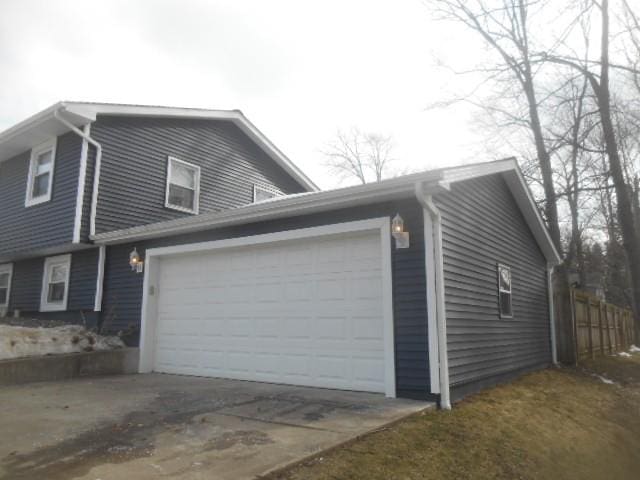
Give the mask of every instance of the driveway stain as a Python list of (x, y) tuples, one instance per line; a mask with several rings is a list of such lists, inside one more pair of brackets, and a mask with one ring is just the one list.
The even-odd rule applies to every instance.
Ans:
[[(162, 391), (142, 410), (132, 411), (116, 423), (105, 422), (85, 432), (26, 453), (13, 452), (1, 460), (3, 478), (15, 480), (36, 479), (61, 480), (83, 476), (96, 466), (109, 463), (114, 464), (125, 463), (136, 459), (153, 456), (155, 451), (154, 439), (160, 434), (171, 430), (178, 432), (186, 425), (207, 422), (206, 415), (215, 413), (226, 408), (247, 408), (257, 413), (257, 417), (277, 418), (283, 415), (297, 414), (298, 419), (314, 423), (336, 410), (359, 410), (366, 407), (356, 407), (352, 404), (323, 400), (316, 401), (289, 395), (246, 396), (239, 400), (235, 397), (218, 397), (204, 394), (198, 389), (187, 391)], [(192, 454), (226, 450), (238, 445), (249, 447), (274, 443), (267, 433), (255, 430), (218, 431), (207, 432), (213, 438), (203, 439), (202, 446), (196, 446)]]
[(266, 433), (254, 430), (250, 431), (237, 430), (223, 433), (220, 437), (209, 441), (205, 445), (202, 451), (225, 450), (239, 444), (245, 446), (263, 445), (275, 442)]

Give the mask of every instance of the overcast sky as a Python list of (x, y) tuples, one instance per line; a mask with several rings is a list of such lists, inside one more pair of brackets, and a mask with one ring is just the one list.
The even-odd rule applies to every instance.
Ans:
[(434, 21), (426, 6), (418, 0), (390, 1), (321, 1), (130, 0), (124, 1), (0, 0), (0, 131), (62, 99), (227, 109), (238, 108), (315, 181), (324, 188), (337, 185), (322, 164), (320, 149), (333, 138), (337, 129), (353, 127), (394, 136), (397, 147), (395, 153), (404, 168), (416, 170), (490, 159), (479, 155), (482, 138), (473, 127), (470, 110), (462, 106), (444, 110), (427, 109), (428, 104), (449, 97), (463, 80), (436, 65), (439, 59), (456, 66), (479, 56), (478, 41), (451, 26)]

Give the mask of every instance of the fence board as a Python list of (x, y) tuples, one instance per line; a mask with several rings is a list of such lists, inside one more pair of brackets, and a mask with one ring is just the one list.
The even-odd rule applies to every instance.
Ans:
[(560, 359), (566, 362), (575, 363), (584, 358), (594, 358), (598, 355), (612, 354), (627, 349), (634, 341), (633, 315), (631, 311), (606, 302), (586, 292), (575, 289), (570, 289), (563, 299), (560, 295), (556, 297), (556, 302), (568, 302), (571, 319), (557, 318), (557, 324), (562, 328), (557, 328), (557, 334), (567, 336), (572, 334), (573, 338), (562, 338), (560, 344), (565, 346), (574, 344), (575, 357), (571, 358), (566, 348), (560, 354)]

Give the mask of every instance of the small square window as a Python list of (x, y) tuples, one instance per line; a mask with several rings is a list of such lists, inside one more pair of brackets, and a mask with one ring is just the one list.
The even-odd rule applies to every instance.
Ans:
[(0, 307), (7, 307), (9, 303), (13, 269), (13, 264), (4, 264), (0, 266)]
[(498, 286), (499, 304), (500, 316), (508, 318), (513, 316), (512, 305), (512, 284), (511, 269), (507, 266), (498, 264), (497, 268), (498, 272)]
[(71, 255), (61, 255), (63, 256), (51, 257), (45, 259), (40, 311), (63, 311), (67, 309), (67, 305), (71, 260)]
[(26, 207), (49, 201), (51, 199), (51, 195), (55, 158), (55, 140), (53, 140), (32, 149), (30, 161), (27, 188)]
[(198, 213), (199, 203), (200, 175), (200, 168), (197, 166), (172, 157), (168, 157), (167, 182), (165, 202), (165, 207), (189, 213)]
[(262, 185), (254, 184), (253, 189), (253, 201), (254, 203), (263, 201), (268, 200), (272, 198), (278, 197), (284, 195), (280, 191), (272, 187)]

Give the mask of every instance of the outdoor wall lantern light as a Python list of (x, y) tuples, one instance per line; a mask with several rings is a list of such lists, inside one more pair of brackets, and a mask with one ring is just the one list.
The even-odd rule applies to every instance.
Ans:
[(400, 215), (396, 214), (392, 221), (392, 236), (394, 237), (396, 249), (404, 248), (408, 248), (410, 246), (409, 233), (404, 231), (404, 221)]
[(131, 269), (137, 273), (142, 273), (144, 265), (144, 263), (140, 256), (135, 247), (129, 256), (129, 264), (131, 267)]

